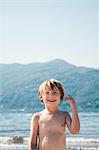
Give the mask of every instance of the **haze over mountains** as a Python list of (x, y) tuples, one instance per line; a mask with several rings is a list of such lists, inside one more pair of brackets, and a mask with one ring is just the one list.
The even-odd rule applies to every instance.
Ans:
[[(54, 59), (54, 60), (48, 62), (42, 63), (21, 64), (16, 64), (18, 63), (12, 64), (0, 64), (0, 110), (2, 110), (23, 109), (26, 111), (36, 111), (42, 109), (43, 106), (41, 105), (39, 100), (38, 97), (38, 88), (41, 83), (45, 80), (50, 78), (54, 78), (60, 81), (64, 84), (65, 90), (66, 95), (69, 94), (73, 96), (75, 98), (79, 111), (94, 111), (98, 112), (99, 110), (99, 70), (97, 69), (88, 68), (84, 67), (78, 67), (74, 65), (68, 63), (62, 60), (58, 59)], [(65, 104), (63, 103), (61, 107), (65, 110)]]

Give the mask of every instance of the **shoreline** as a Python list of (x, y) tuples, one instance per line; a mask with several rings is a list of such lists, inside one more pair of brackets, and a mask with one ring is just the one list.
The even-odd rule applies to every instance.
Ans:
[[(66, 147), (67, 149), (65, 150), (99, 150), (99, 138), (94, 139), (90, 138), (85, 139), (87, 138), (66, 138)], [(12, 137), (0, 137), (0, 150), (28, 150), (28, 144), (29, 138), (27, 137), (22, 137), (23, 139), (23, 143), (12, 143), (10, 142), (9, 144), (9, 139), (14, 138)]]

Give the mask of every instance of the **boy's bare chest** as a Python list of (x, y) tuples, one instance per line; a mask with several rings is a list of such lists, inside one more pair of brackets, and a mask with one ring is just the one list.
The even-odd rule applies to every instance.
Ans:
[(60, 115), (42, 115), (40, 118), (39, 123), (39, 127), (43, 129), (41, 130), (50, 131), (56, 131), (56, 130), (60, 131), (64, 131), (65, 129), (65, 117)]

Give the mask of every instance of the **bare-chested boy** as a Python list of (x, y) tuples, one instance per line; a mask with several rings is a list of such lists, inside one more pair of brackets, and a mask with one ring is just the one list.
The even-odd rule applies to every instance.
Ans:
[(64, 112), (58, 109), (59, 104), (60, 104), (63, 99), (64, 95), (64, 88), (62, 84), (58, 81), (54, 79), (50, 79), (45, 81), (40, 85), (39, 90), (39, 96), (45, 107), (45, 108), (43, 111), (35, 113), (32, 118), (31, 123), (31, 127), (29, 143), (29, 150), (66, 150), (66, 125), (72, 134), (76, 134), (79, 132), (80, 128), (80, 124), (77, 110), (76, 105), (74, 99), (70, 97), (63, 100), (68, 103), (69, 101), (72, 112), (72, 119), (68, 112)]

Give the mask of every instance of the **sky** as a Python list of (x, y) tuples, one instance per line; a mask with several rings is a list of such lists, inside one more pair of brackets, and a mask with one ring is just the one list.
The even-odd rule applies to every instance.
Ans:
[(57, 58), (62, 59), (72, 64), (79, 66), (84, 66), (94, 68), (99, 68), (99, 29), (98, 30), (99, 22), (99, 1), (93, 0), (0, 0), (0, 63), (20, 63), (24, 64), (35, 62), (45, 62)]

